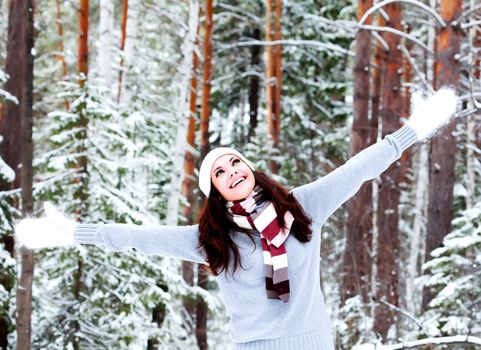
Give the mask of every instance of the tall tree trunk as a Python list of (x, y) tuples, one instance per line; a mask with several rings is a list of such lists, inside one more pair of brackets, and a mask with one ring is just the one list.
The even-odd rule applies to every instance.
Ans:
[[(3, 189), (21, 188), (21, 210), (23, 216), (31, 215), (33, 206), (32, 199), (32, 167), (33, 151), (32, 134), (33, 118), (32, 114), (33, 96), (33, 71), (34, 59), (32, 52), (34, 45), (34, 11), (33, 2), (29, 0), (10, 1), (9, 10), (8, 35), (6, 67), (5, 71), (10, 77), (5, 86), (5, 90), (17, 97), (19, 104), (8, 103), (3, 107), (0, 119), (0, 134), (5, 138), (0, 145), (0, 153), (5, 162), (15, 171), (15, 179), (13, 183)], [(22, 246), (21, 251), (21, 269), (16, 291), (17, 305), (16, 315), (17, 349), (30, 349), (31, 335), (31, 307), (33, 272), (34, 268), (33, 252)], [(8, 332), (6, 319), (2, 318), (0, 331), (1, 337), (0, 342), (6, 345)], [(7, 249), (13, 257), (13, 240), (10, 236), (4, 243)], [(7, 286), (10, 291), (13, 286)]]
[[(382, 78), (384, 74), (385, 66), (385, 62), (387, 53), (385, 49), (382, 44), (376, 41), (374, 53), (374, 61), (372, 73), (371, 98), (371, 114), (369, 126), (371, 131), (370, 136), (371, 143), (375, 143), (377, 139), (379, 119), (379, 114), (381, 98), (382, 82)], [(381, 27), (385, 25), (385, 21), (381, 14), (379, 14), (377, 20), (377, 25)], [(383, 33), (379, 33), (381, 37), (384, 37)]]
[[(259, 75), (254, 74), (250, 77), (249, 84), (248, 100), (249, 106), (249, 116), (250, 120), (248, 134), (247, 138), (247, 142), (251, 141), (255, 134), (255, 130), (257, 127), (258, 122), (259, 94)], [(250, 50), (251, 52), (251, 70), (256, 70), (259, 64), (260, 60), (261, 45), (253, 45)], [(260, 40), (260, 28), (254, 28), (252, 34), (252, 40)]]
[[(441, 133), (431, 140), (429, 179), (430, 183), (429, 192), (427, 229), (425, 261), (431, 260), (431, 252), (442, 244), (444, 236), (450, 231), (453, 212), (453, 195), (455, 155), (456, 149), (455, 140), (452, 134), (456, 125), (456, 119), (454, 119)], [(462, 0), (442, 0), (440, 6), (440, 15), (447, 24), (445, 28), (440, 29), (436, 38), (436, 55), (434, 88), (438, 89), (446, 84), (458, 88), (460, 67), (456, 57), (459, 53), (462, 32), (458, 26), (453, 26), (453, 21), (457, 21), (462, 11)], [(425, 310), (432, 297), (428, 288), (423, 290), (423, 310)]]
[[(202, 88), (202, 98), (200, 124), (201, 142), (200, 148), (201, 150), (201, 155), (200, 159), (203, 159), (209, 150), (208, 128), (209, 124), (211, 109), (210, 104), (212, 69), (212, 49), (213, 45), (212, 41), (213, 27), (213, 0), (206, 0), (205, 5), (204, 47), (204, 62)], [(197, 343), (200, 349), (207, 349), (207, 308), (204, 300), (198, 300), (196, 306), (196, 331)], [(198, 270), (197, 282), (199, 287), (207, 289), (208, 275), (205, 269), (199, 267)], [(204, 202), (202, 202), (201, 207), (203, 206)]]
[(114, 10), (114, 0), (100, 0), (99, 38), (98, 42), (99, 44), (98, 53), (97, 68), (99, 76), (103, 79), (106, 88), (111, 89), (112, 85), (112, 49), (115, 13)]
[(124, 59), (122, 55), (125, 47), (126, 37), (126, 33), (128, 10), (128, 0), (123, 0), (122, 3), (122, 15), (121, 28), (121, 32), (120, 53), (121, 51), (120, 66), (118, 84), (118, 89), (117, 102), (119, 102), (121, 97), (123, 72), (124, 60)]
[[(279, 169), (279, 164), (272, 158), (279, 155), (280, 131), (280, 111), (282, 72), (282, 49), (281, 45), (268, 45), (272, 41), (281, 40), (281, 26), (282, 4), (281, 0), (266, 0), (266, 37), (265, 39), (268, 43), (266, 47), (266, 95), (267, 113), (268, 135), (272, 151), (268, 161), (268, 167), (272, 173), (278, 173)], [(273, 1), (275, 1), (275, 6), (273, 5)]]
[(176, 136), (175, 149), (173, 157), (173, 161), (174, 165), (173, 172), (175, 174), (172, 178), (170, 186), (170, 195), (167, 206), (167, 216), (165, 222), (168, 225), (178, 225), (179, 204), (182, 188), (182, 183), (184, 175), (183, 168), (187, 144), (186, 133), (189, 122), (190, 108), (188, 100), (190, 95), (192, 73), (192, 62), (198, 22), (198, 17), (199, 5), (197, 1), (190, 1), (190, 7), (188, 28), (188, 32), (184, 38), (183, 53), (183, 59), (179, 69), (179, 72), (182, 78), (181, 89), (179, 95), (178, 108), (176, 112), (176, 117), (178, 121)]
[[(429, 157), (428, 143), (423, 143), (419, 148), (417, 165), (418, 167), (416, 174), (417, 177), (415, 186), (416, 190), (414, 209), (414, 214), (411, 232), (409, 255), (407, 265), (407, 272), (406, 291), (405, 295), (406, 301), (406, 310), (410, 315), (417, 316), (420, 314), (422, 299), (422, 287), (415, 283), (416, 278), (421, 274), (421, 267), (424, 260), (425, 242), (425, 219), (427, 216), (427, 191), (429, 184), (429, 173), (428, 169)], [(432, 56), (425, 53), (425, 58), (423, 64), (423, 70), (428, 81), (433, 81), (433, 67)], [(435, 51), (434, 47), (435, 29), (435, 22), (432, 17), (429, 21), (427, 40), (427, 44), (431, 51)], [(430, 0), (430, 5), (433, 9), (437, 0)]]
[(79, 24), (78, 29), (78, 53), (77, 66), (79, 75), (84, 75), (83, 80), (81, 77), (79, 81), (80, 86), (83, 86), (88, 74), (88, 40), (89, 18), (89, 0), (80, 0), (79, 8), (78, 13), (78, 20)]
[[(374, 328), (385, 340), (390, 327), (396, 323), (396, 313), (390, 308), (380, 303), (381, 299), (390, 304), (398, 305), (398, 270), (397, 265), (399, 248), (398, 225), (399, 181), (399, 166), (397, 162), (389, 167), (381, 176), (381, 183), (379, 187), (377, 220), (378, 232), (377, 257), (377, 273), (376, 296), (379, 304), (375, 307), (375, 315)], [(383, 80), (382, 98), (381, 103), (382, 133), (383, 137), (397, 130), (400, 125), (399, 121), (402, 101), (400, 92), (401, 84), (399, 71), (401, 67), (401, 52), (399, 48), (400, 36), (386, 32), (384, 37), (389, 46)], [(389, 19), (388, 25), (392, 28), (401, 30), (401, 3), (388, 4), (385, 9)]]
[[(62, 74), (61, 76), (63, 80), (66, 77), (67, 73), (67, 65), (65, 60), (64, 37), (64, 33), (62, 21), (62, 16), (60, 4), (60, 0), (56, 0), (57, 22), (57, 32), (59, 36), (59, 53), (57, 56), (57, 60), (61, 63), (62, 69)], [(69, 101), (65, 97), (65, 109), (68, 111), (70, 107)]]
[[(196, 329), (197, 343), (200, 350), (205, 350), (208, 348), (207, 337), (207, 317), (208, 311), (206, 303), (202, 300), (198, 300), (196, 306)], [(199, 265), (198, 272), (198, 286), (202, 288), (207, 290), (208, 286), (208, 274), (206, 270)]]
[[(479, 132), (481, 132), (481, 120), (479, 120), (480, 115), (479, 111), (475, 114), (469, 115), (467, 118), (467, 142), (469, 146), (466, 149), (466, 169), (467, 167), (466, 176), (466, 185), (467, 189), (466, 204), (466, 209), (471, 209), (475, 203), (476, 193), (476, 160), (473, 147), (476, 147), (476, 128), (478, 123)], [(474, 65), (474, 69), (472, 73), (476, 81), (479, 85), (481, 76), (480, 72), (481, 56), (481, 28), (472, 27), (469, 32), (469, 39), (471, 52), (475, 52)], [(470, 0), (470, 9), (474, 9), (476, 5), (476, 0)], [(469, 107), (473, 108), (474, 104), (470, 100)], [(480, 122), (476, 122), (477, 118)]]
[[(78, 12), (78, 51), (77, 66), (79, 77), (78, 85), (83, 89), (88, 76), (88, 59), (89, 55), (88, 44), (89, 20), (89, 0), (80, 0)], [(78, 189), (74, 195), (74, 199), (80, 204), (73, 214), (77, 221), (82, 222), (88, 211), (87, 204), (88, 196), (87, 183), (85, 179), (87, 179), (87, 156), (84, 155), (86, 151), (84, 141), (76, 149), (77, 154), (84, 154), (77, 158), (76, 162), (71, 165), (76, 168), (79, 174), (74, 180), (74, 184)], [(82, 258), (78, 254), (77, 261), (78, 266), (74, 274), (73, 296), (80, 303), (80, 291), (82, 287), (83, 263)], [(87, 140), (87, 135), (88, 119), (85, 113), (85, 105), (78, 110), (79, 116), (77, 126), (81, 131), (80, 135), (83, 140)], [(80, 350), (80, 338), (76, 335), (80, 330), (80, 323), (75, 319), (73, 326), (75, 330), (73, 339), (71, 340), (74, 350)]]
[[(402, 74), (403, 80), (405, 87), (402, 91), (402, 118), (409, 118), (410, 114), (411, 96), (411, 90), (410, 86), (412, 74), (412, 67), (408, 59), (404, 58), (402, 61)], [(411, 166), (411, 162), (412, 158), (410, 148), (409, 150), (404, 151), (401, 157), (400, 174), (400, 178), (402, 182), (408, 181), (406, 177), (407, 173)], [(412, 53), (411, 52), (413, 45), (411, 41), (407, 41), (406, 46), (408, 53)], [(410, 25), (405, 23), (404, 30), (405, 33), (410, 33)]]
[[(190, 225), (194, 223), (194, 209), (195, 199), (193, 193), (196, 184), (195, 171), (196, 158), (194, 154), (195, 146), (196, 115), (197, 113), (197, 76), (199, 61), (199, 57), (194, 49), (193, 56), (193, 71), (192, 75), (189, 101), (190, 107), (189, 126), (188, 124), (187, 141), (188, 149), (186, 150), (184, 162), (184, 178), (182, 186), (182, 192), (186, 200), (189, 205), (185, 206), (183, 210), (183, 215), (187, 220), (186, 224)], [(182, 274), (185, 281), (192, 286), (194, 282), (194, 263), (187, 261), (182, 261)], [(195, 311), (195, 303), (190, 299), (183, 302), (185, 308), (193, 324), (196, 318)], [(198, 38), (200, 26), (198, 21), (195, 45), (198, 48)], [(200, 19), (200, 10), (199, 17)]]
[[(381, 97), (381, 92), (383, 84), (382, 79), (384, 75), (386, 56), (388, 50), (377, 40), (375, 41), (374, 60), (372, 73), (371, 98), (371, 115), (369, 123), (370, 131), (370, 139), (372, 143), (376, 142), (378, 136), (379, 116)], [(378, 239), (377, 214), (378, 202), (377, 203), (378, 193), (378, 185), (377, 181), (371, 181), (372, 191), (372, 218), (371, 259), (372, 263), (371, 268), (371, 295), (376, 295), (377, 264), (376, 266)], [(380, 12), (377, 16), (377, 25), (381, 27), (385, 25), (385, 21), (383, 16)], [(371, 303), (370, 313), (372, 318), (374, 318), (375, 308)], [(384, 38), (382, 31), (379, 35)]]
[[(367, 304), (370, 288), (371, 268), (372, 262), (370, 257), (372, 232), (372, 189), (371, 182), (367, 182), (361, 187), (359, 192), (348, 201), (347, 241), (343, 264), (343, 278), (341, 296), (343, 303), (347, 299), (359, 294)], [(370, 31), (361, 29), (356, 34), (356, 52), (354, 68), (354, 97), (351, 154), (356, 154), (370, 145), (369, 110), (370, 66), (371, 36)], [(358, 19), (362, 18), (364, 14), (372, 5), (372, 0), (358, 0)], [(371, 15), (365, 23), (370, 24), (372, 19)]]
[[(123, 64), (124, 67), (128, 67), (132, 64), (136, 54), (135, 51), (135, 43), (137, 39), (138, 26), (139, 18), (139, 9), (141, 6), (140, 0), (130, 0), (128, 3), (127, 19), (126, 30), (126, 39), (124, 51), (123, 56), (124, 59)], [(120, 97), (120, 101), (128, 103), (131, 99), (132, 90), (128, 88), (129, 86), (129, 75), (124, 73), (122, 80)]]
[[(206, 0), (204, 32), (203, 59), (204, 59), (203, 66), (202, 89), (201, 114), (201, 129), (202, 137), (208, 137), (208, 123), (210, 119), (210, 114), (211, 110), (210, 105), (211, 88), (212, 68), (212, 41), (213, 23), (212, 19), (213, 13), (213, 0)], [(208, 139), (206, 144), (202, 145), (207, 149), (200, 150), (204, 155), (208, 153)]]

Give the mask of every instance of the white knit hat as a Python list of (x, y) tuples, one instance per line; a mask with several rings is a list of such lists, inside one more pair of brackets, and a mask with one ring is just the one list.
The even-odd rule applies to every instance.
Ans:
[(211, 186), (211, 179), (210, 175), (213, 166), (216, 160), (222, 156), (228, 154), (232, 154), (237, 156), (245, 163), (254, 171), (254, 167), (251, 162), (246, 159), (243, 155), (234, 149), (229, 147), (219, 147), (212, 150), (206, 155), (201, 164), (199, 172), (199, 186), (202, 192), (208, 197), (210, 192)]

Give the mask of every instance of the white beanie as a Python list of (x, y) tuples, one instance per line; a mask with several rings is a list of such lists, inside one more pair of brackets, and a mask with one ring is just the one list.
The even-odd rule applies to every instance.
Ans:
[(212, 168), (216, 160), (222, 156), (228, 154), (232, 154), (237, 156), (245, 163), (254, 171), (254, 167), (251, 162), (246, 159), (243, 155), (234, 149), (229, 147), (219, 147), (212, 150), (206, 155), (201, 164), (199, 171), (199, 186), (202, 192), (208, 197), (210, 192), (211, 186), (211, 175)]

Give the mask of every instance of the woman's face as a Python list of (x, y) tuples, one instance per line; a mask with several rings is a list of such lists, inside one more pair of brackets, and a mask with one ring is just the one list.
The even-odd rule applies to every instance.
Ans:
[(214, 186), (219, 192), (225, 200), (230, 201), (238, 200), (246, 198), (252, 191), (255, 185), (255, 179), (252, 171), (247, 164), (243, 162), (240, 158), (232, 154), (227, 154), (218, 158), (214, 163), (211, 173), (211, 179)]

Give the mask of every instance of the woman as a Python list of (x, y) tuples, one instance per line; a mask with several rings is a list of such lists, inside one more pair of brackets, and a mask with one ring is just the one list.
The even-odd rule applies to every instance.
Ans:
[[(355, 194), (363, 183), (378, 176), (400, 157), (402, 152), (418, 140), (426, 138), (448, 122), (456, 107), (456, 96), (452, 90), (442, 89), (427, 100), (414, 96), (413, 114), (406, 125), (353, 157), (345, 164), (327, 175), (311, 183), (295, 188), (289, 192), (269, 177), (259, 171), (240, 153), (232, 148), (222, 147), (213, 150), (204, 158), (199, 171), (199, 185), (207, 200), (198, 224), (184, 227), (122, 224), (78, 224), (62, 216), (49, 203), (45, 204), (47, 218), (22, 220), (16, 227), (17, 239), (32, 248), (66, 245), (78, 243), (104, 246), (113, 251), (123, 251), (134, 248), (145, 254), (156, 254), (206, 264), (215, 276), (223, 296), (230, 319), (234, 349), (316, 349), (334, 349), (330, 323), (321, 293), (319, 264), (321, 229), (325, 221), (338, 207)], [(40, 240), (35, 241), (35, 236), (41, 236)]]

